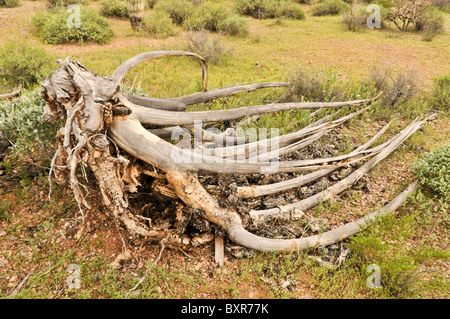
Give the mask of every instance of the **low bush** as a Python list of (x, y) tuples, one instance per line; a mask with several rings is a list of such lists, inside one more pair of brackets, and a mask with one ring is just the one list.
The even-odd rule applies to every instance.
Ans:
[(101, 6), (100, 10), (100, 14), (104, 16), (114, 16), (122, 18), (124, 18), (128, 17), (127, 6), (125, 2), (121, 0), (103, 0), (99, 2)]
[(236, 4), (236, 9), (238, 13), (260, 19), (281, 18), (296, 19), (300, 20), (305, 18), (305, 14), (302, 8), (295, 3), (291, 1), (265, 0), (238, 0)]
[(69, 17), (71, 13), (67, 12), (64, 8), (51, 13), (49, 12), (43, 11), (36, 13), (32, 20), (40, 38), (46, 43), (53, 44), (60, 44), (70, 42), (76, 42), (80, 43), (89, 42), (95, 42), (101, 44), (107, 43), (113, 36), (113, 32), (107, 19), (106, 19), (94, 10), (86, 7), (81, 7), (81, 12), (80, 27), (69, 27)]
[(214, 63), (218, 63), (223, 62), (225, 58), (231, 56), (231, 49), (226, 46), (222, 43), (221, 38), (217, 35), (213, 34), (206, 30), (195, 32), (188, 32), (185, 48), (186, 52), (187, 51), (196, 53), (203, 57), (207, 62)]
[(350, 8), (350, 5), (341, 0), (324, 0), (324, 1), (316, 3), (311, 9), (311, 14), (314, 16), (335, 15), (342, 13)]
[(175, 35), (176, 31), (171, 19), (167, 13), (162, 11), (156, 11), (144, 16), (142, 26), (141, 26), (143, 31), (155, 36), (159, 38), (166, 38)]
[(426, 185), (435, 192), (442, 195), (447, 201), (450, 197), (450, 143), (447, 144), (432, 152), (426, 154), (416, 161), (412, 166), (412, 170), (418, 178), (421, 184)]
[(378, 66), (372, 69), (370, 73), (370, 81), (378, 92), (382, 92), (381, 101), (384, 106), (394, 107), (410, 100), (419, 92), (419, 80), (417, 72), (412, 69), (408, 69), (395, 72), (391, 67), (382, 65), (384, 66)]
[(283, 102), (297, 102), (305, 100), (306, 101), (329, 101), (340, 100), (343, 96), (345, 91), (343, 85), (337, 81), (336, 75), (314, 70), (309, 70), (301, 69), (292, 74), (290, 79), (288, 88), (285, 94), (279, 99)]
[(20, 0), (0, 0), (0, 7), (6, 7), (10, 8), (12, 7), (16, 7), (20, 5)]
[(45, 104), (41, 96), (41, 88), (36, 89), (23, 93), (20, 98), (15, 98), (1, 104), (0, 111), (0, 131), (3, 131), (11, 142), (12, 146), (8, 149), (8, 156), (3, 165), (26, 171), (30, 166), (49, 167), (55, 145), (55, 138), (58, 128), (63, 123), (50, 123), (41, 121)]
[(431, 101), (432, 102), (432, 106), (443, 111), (450, 111), (450, 73), (443, 75), (439, 76), (434, 80), (434, 84)]
[(236, 4), (236, 8), (237, 12), (243, 15), (246, 15), (251, 16), (255, 18), (262, 19), (267, 8), (267, 0), (237, 0)]
[[(367, 23), (367, 19), (373, 12), (367, 12), (367, 6), (353, 5), (350, 10), (345, 10), (342, 15), (342, 23), (347, 30), (352, 31), (359, 31), (364, 27), (368, 27)], [(386, 28), (386, 21), (390, 21), (390, 10), (380, 5), (380, 16), (381, 14), (380, 28)]]
[(426, 12), (416, 19), (415, 24), (416, 29), (422, 32), (422, 37), (424, 41), (430, 41), (436, 36), (444, 32), (444, 18), (440, 12), (435, 8), (429, 7)]
[(352, 31), (355, 32), (360, 30), (364, 27), (367, 26), (367, 19), (368, 15), (365, 7), (353, 7), (349, 10), (343, 13), (342, 18), (342, 23), (348, 31)]
[(305, 19), (305, 14), (303, 10), (299, 6), (292, 2), (288, 1), (271, 1), (267, 7), (263, 18), (284, 18), (300, 20)]
[(4, 79), (10, 87), (20, 83), (23, 87), (28, 88), (40, 83), (40, 82), (50, 71), (52, 60), (51, 56), (42, 48), (27, 43), (25, 39), (17, 39), (10, 41), (0, 48), (0, 78)]
[(224, 33), (232, 35), (248, 35), (248, 28), (246, 20), (233, 14), (227, 6), (214, 3), (205, 3), (196, 10), (194, 14), (189, 17), (185, 22), (186, 29), (189, 31), (198, 31), (205, 30)]
[(447, 0), (431, 0), (431, 4), (436, 7), (437, 7), (446, 12), (450, 12), (450, 2)]
[(73, 4), (86, 5), (90, 4), (90, 0), (48, 0), (48, 6), (51, 8), (57, 8), (66, 7)]
[(155, 10), (159, 11), (163, 11), (167, 13), (174, 24), (182, 25), (187, 18), (195, 13), (196, 9), (193, 3), (189, 1), (177, 0), (167, 0), (163, 1), (158, 1), (154, 7)]

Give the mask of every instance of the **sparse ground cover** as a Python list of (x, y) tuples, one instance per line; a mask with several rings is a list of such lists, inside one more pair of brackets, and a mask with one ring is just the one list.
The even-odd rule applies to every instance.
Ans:
[[(158, 257), (161, 247), (144, 241), (132, 242), (118, 229), (115, 221), (98, 206), (87, 212), (83, 224), (72, 193), (53, 183), (51, 202), (47, 197), (50, 186), (46, 174), (44, 156), (34, 158), (32, 145), (20, 159), (22, 163), (30, 163), (39, 158), (44, 168), (31, 172), (5, 158), (0, 178), (0, 297), (24, 298), (449, 298), (449, 257), (449, 207), (448, 196), (436, 193), (424, 186), (397, 212), (376, 222), (360, 234), (323, 250), (284, 254), (261, 253), (235, 247), (233, 243), (226, 242), (226, 262), (222, 268), (214, 264), (214, 246), (210, 244), (187, 251), (166, 248), (156, 266), (151, 265)], [(301, 5), (307, 15), (304, 20), (247, 19), (250, 33), (245, 37), (221, 36), (221, 41), (230, 51), (219, 63), (211, 63), (209, 69), (210, 89), (238, 83), (287, 80), (299, 69), (327, 73), (324, 79), (332, 83), (343, 81), (347, 94), (370, 94), (369, 89), (361, 88), (374, 68), (387, 65), (397, 72), (408, 69), (416, 70), (419, 93), (409, 101), (389, 108), (378, 104), (343, 127), (350, 145), (363, 143), (391, 118), (394, 122), (389, 134), (393, 135), (409, 120), (441, 105), (432, 105), (434, 78), (450, 72), (449, 57), (450, 14), (444, 12), (446, 33), (436, 36), (431, 42), (423, 41), (419, 32), (397, 32), (393, 26), (380, 30), (345, 31), (340, 16), (311, 16), (311, 5)], [(325, 220), (325, 226), (331, 228), (356, 219), (376, 209), (400, 193), (415, 177), (409, 167), (423, 154), (437, 149), (450, 141), (450, 118), (447, 107), (440, 110), (436, 119), (429, 123), (355, 186), (332, 201), (321, 204), (307, 213), (316, 218)], [(69, 55), (100, 75), (110, 75), (121, 62), (140, 52), (165, 49), (183, 50), (187, 40), (186, 31), (177, 26), (177, 34), (166, 39), (134, 33), (127, 19), (108, 18), (115, 36), (105, 45), (87, 43), (54, 45), (42, 44), (36, 35), (31, 20), (35, 11), (46, 8), (46, 1), (22, 1), (17, 8), (0, 8), (0, 40), (2, 45), (13, 37), (42, 48), (56, 60)], [(201, 87), (200, 72), (197, 63), (187, 59), (162, 59), (147, 62), (127, 74), (125, 84), (156, 97), (173, 97), (198, 91)], [(267, 90), (200, 106), (215, 109), (253, 104), (275, 99), (285, 91)], [(264, 117), (256, 124), (264, 127), (273, 126), (292, 130), (303, 123), (307, 114), (286, 112), (274, 117)], [(67, 266), (77, 264), (81, 271), (81, 288), (68, 289), (66, 281), (68, 277)], [(377, 264), (381, 271), (381, 288), (368, 288), (367, 266)], [(330, 261), (348, 249), (349, 253), (344, 264), (337, 268), (324, 267), (309, 255)], [(100, 197), (92, 188), (91, 203), (100, 202)], [(101, 6), (92, 0), (90, 6), (96, 10)], [(10, 87), (3, 86), (1, 93), (10, 91)]]

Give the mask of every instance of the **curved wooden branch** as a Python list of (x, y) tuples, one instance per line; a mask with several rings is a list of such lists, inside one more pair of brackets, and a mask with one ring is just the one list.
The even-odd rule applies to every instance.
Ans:
[(113, 73), (112, 78), (118, 82), (121, 82), (123, 78), (129, 70), (133, 68), (139, 64), (149, 59), (154, 58), (168, 57), (183, 56), (190, 57), (194, 58), (198, 60), (201, 66), (202, 72), (202, 87), (203, 91), (207, 92), (208, 80), (208, 68), (205, 59), (197, 54), (189, 52), (181, 51), (154, 51), (150, 52), (145, 52), (131, 58), (120, 65)]
[(180, 97), (174, 98), (173, 100), (180, 102), (186, 105), (190, 105), (208, 102), (217, 99), (225, 97), (239, 93), (246, 92), (254, 91), (260, 89), (266, 88), (283, 87), (287, 87), (289, 83), (285, 82), (267, 82), (263, 83), (258, 83), (245, 85), (225, 87), (220, 89), (216, 89), (201, 93), (196, 93)]
[[(276, 193), (280, 192), (301, 186), (312, 182), (320, 178), (329, 174), (335, 170), (334, 168), (330, 169), (326, 169), (314, 172), (284, 181), (267, 185), (258, 185), (238, 187), (236, 191), (237, 195), (241, 198), (246, 198), (257, 197)], [(357, 152), (365, 150), (369, 147), (383, 134), (384, 134), (389, 127), (391, 123), (391, 121), (381, 129), (377, 134), (364, 144), (349, 154), (355, 155)]]
[(362, 218), (321, 234), (299, 239), (270, 239), (257, 236), (245, 230), (242, 224), (236, 223), (231, 225), (228, 229), (228, 235), (233, 241), (245, 247), (263, 251), (295, 251), (330, 245), (349, 237), (359, 232), (371, 221), (388, 214), (400, 207), (405, 202), (409, 195), (417, 190), (419, 183), (415, 181), (410, 185), (400, 194), (389, 203), (380, 209), (373, 212)]
[(0, 100), (7, 99), (9, 99), (16, 96), (20, 94), (22, 88), (21, 87), (17, 87), (11, 92), (6, 94), (0, 95)]
[(352, 185), (357, 181), (365, 174), (391, 153), (410, 136), (419, 129), (420, 129), (426, 120), (415, 122), (409, 125), (400, 133), (390, 140), (389, 144), (379, 153), (373, 158), (368, 161), (359, 168), (343, 179), (325, 190), (303, 200), (279, 207), (263, 210), (255, 211), (251, 211), (250, 215), (255, 219), (271, 215), (275, 215), (284, 212), (290, 212), (296, 210), (304, 211), (321, 203), (329, 199), (338, 194)]
[(347, 106), (359, 106), (372, 100), (366, 99), (341, 102), (311, 102), (289, 103), (278, 103), (223, 110), (213, 111), (187, 112), (172, 112), (141, 107), (130, 102), (123, 95), (123, 100), (124, 104), (134, 109), (135, 114), (142, 124), (157, 125), (193, 125), (195, 121), (200, 121), (204, 124), (214, 122), (233, 120), (249, 116), (281, 112), (283, 111), (309, 109), (332, 108), (337, 108)]

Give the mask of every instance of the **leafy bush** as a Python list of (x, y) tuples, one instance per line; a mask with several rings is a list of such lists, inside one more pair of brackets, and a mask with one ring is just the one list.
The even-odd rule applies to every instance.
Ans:
[(100, 9), (100, 13), (104, 16), (114, 16), (122, 18), (128, 17), (127, 6), (125, 2), (121, 0), (102, 0), (100, 3), (101, 7)]
[(248, 15), (259, 19), (278, 18), (282, 17), (292, 19), (296, 19), (300, 20), (305, 18), (305, 14), (301, 7), (294, 3), (290, 1), (278, 0), (238, 0), (236, 4), (236, 8), (237, 12), (244, 15)]
[(0, 48), (0, 78), (4, 78), (10, 86), (20, 83), (26, 88), (40, 83), (50, 70), (49, 68), (51, 65), (52, 61), (51, 57), (43, 48), (30, 45), (24, 40), (15, 39)]
[(219, 31), (219, 25), (229, 17), (231, 13), (226, 6), (218, 4), (212, 3), (205, 3), (191, 16), (186, 20), (186, 29), (194, 31), (203, 30), (207, 30), (215, 32)]
[(255, 18), (262, 19), (267, 8), (267, 0), (237, 0), (236, 4), (236, 8), (237, 12), (243, 15), (246, 15), (251, 16)]
[(162, 11), (156, 11), (143, 17), (142, 30), (148, 33), (156, 36), (160, 38), (166, 38), (175, 35), (176, 31), (171, 19), (167, 13)]
[(424, 41), (430, 41), (436, 36), (444, 32), (444, 18), (436, 8), (430, 7), (417, 19), (416, 18), (415, 25), (418, 30), (422, 31), (422, 37)]
[(197, 31), (206, 30), (214, 32), (220, 32), (232, 35), (244, 35), (248, 34), (248, 27), (245, 19), (234, 15), (226, 6), (214, 3), (205, 3), (196, 10), (194, 14), (189, 17), (185, 22), (186, 29), (190, 31)]
[(73, 4), (86, 5), (90, 4), (90, 0), (48, 0), (48, 4), (50, 8), (57, 8), (66, 7)]
[(176, 0), (166, 0), (164, 1), (158, 1), (154, 7), (155, 10), (162, 10), (168, 14), (173, 23), (180, 25), (182, 25), (186, 19), (190, 16), (194, 14), (196, 7), (190, 1)]
[(450, 74), (446, 74), (438, 77), (434, 80), (434, 85), (432, 99), (432, 104), (434, 107), (444, 111), (450, 111)]
[(22, 94), (20, 98), (12, 99), (3, 103), (0, 108), (0, 130), (4, 132), (13, 145), (8, 149), (9, 164), (20, 169), (26, 168), (27, 166), (34, 165), (49, 167), (50, 162), (55, 145), (55, 138), (57, 130), (61, 123), (50, 123), (41, 121), (45, 104), (40, 93), (40, 88)]
[(16, 7), (20, 5), (20, 0), (0, 0), (0, 7), (7, 7), (11, 8), (12, 7)]
[(231, 14), (223, 20), (219, 21), (217, 27), (220, 32), (234, 36), (246, 36), (249, 34), (249, 30), (247, 22), (245, 19), (233, 14)]
[(219, 36), (212, 34), (209, 31), (203, 30), (196, 32), (189, 32), (188, 34), (187, 41), (185, 46), (185, 50), (196, 53), (203, 57), (207, 61), (213, 63), (218, 63), (222, 62), (225, 58), (231, 55), (231, 50), (223, 44)]
[(413, 164), (412, 169), (422, 184), (427, 186), (434, 191), (442, 195), (448, 199), (450, 195), (450, 143), (447, 144), (432, 152), (426, 154), (419, 159)]
[(60, 44), (70, 42), (77, 42), (81, 43), (88, 42), (96, 42), (100, 44), (105, 44), (112, 38), (113, 32), (107, 19), (106, 19), (94, 10), (86, 7), (81, 7), (81, 15), (80, 28), (69, 28), (68, 21), (70, 13), (63, 9), (58, 10), (52, 13), (43, 11), (36, 13), (32, 20), (34, 25), (36, 28), (41, 39), (45, 42), (51, 44)]
[(279, 18), (284, 17), (284, 18), (301, 20), (305, 18), (305, 14), (303, 10), (299, 6), (292, 2), (288, 1), (270, 1), (265, 11), (264, 18)]
[(350, 8), (349, 4), (348, 4), (341, 0), (324, 0), (324, 1), (316, 3), (311, 9), (311, 14), (314, 16), (332, 15), (336, 15), (341, 13)]

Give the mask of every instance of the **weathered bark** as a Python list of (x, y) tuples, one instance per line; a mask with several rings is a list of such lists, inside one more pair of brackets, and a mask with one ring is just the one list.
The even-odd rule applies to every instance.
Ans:
[[(367, 110), (367, 106), (337, 120), (321, 119), (294, 133), (257, 141), (249, 141), (244, 138), (209, 132), (200, 127), (201, 137), (196, 136), (195, 126), (200, 119), (202, 124), (237, 119), (248, 116), (291, 110), (333, 108), (348, 106), (361, 106), (370, 103), (373, 99), (325, 103), (320, 102), (278, 103), (218, 111), (186, 112), (187, 105), (205, 102), (239, 93), (265, 88), (287, 86), (282, 82), (243, 85), (207, 91), (207, 67), (204, 59), (193, 53), (178, 51), (171, 52), (157, 51), (141, 54), (124, 62), (111, 77), (100, 77), (84, 68), (80, 63), (68, 60), (60, 61), (60, 67), (43, 84), (42, 95), (47, 102), (43, 120), (66, 118), (66, 124), (58, 136), (58, 149), (52, 162), (51, 173), (70, 184), (81, 210), (89, 205), (86, 199), (86, 190), (78, 181), (77, 170), (87, 164), (94, 173), (106, 207), (131, 233), (155, 240), (165, 237), (171, 244), (184, 244), (185, 240), (168, 230), (146, 224), (130, 211), (127, 195), (127, 190), (139, 187), (138, 174), (143, 173), (167, 182), (166, 195), (176, 197), (189, 207), (198, 211), (201, 217), (223, 228), (231, 239), (240, 245), (265, 251), (302, 249), (330, 243), (355, 233), (363, 221), (317, 236), (291, 240), (262, 238), (248, 232), (244, 227), (240, 215), (236, 209), (219, 205), (218, 200), (207, 191), (199, 181), (198, 174), (220, 173), (233, 174), (267, 174), (283, 172), (316, 171), (307, 175), (274, 185), (257, 186), (252, 193), (251, 188), (238, 188), (236, 194), (243, 198), (263, 195), (293, 188), (331, 172), (337, 168), (369, 159), (345, 178), (321, 192), (302, 201), (261, 211), (251, 211), (250, 216), (257, 220), (279, 214), (290, 215), (309, 208), (334, 196), (349, 187), (387, 156), (423, 125), (425, 121), (415, 121), (390, 140), (376, 147), (369, 148), (378, 137), (386, 131), (387, 126), (365, 144), (348, 154), (321, 159), (288, 161), (279, 159), (317, 140), (333, 129)], [(186, 56), (198, 60), (201, 66), (204, 92), (171, 99), (143, 98), (120, 92), (120, 82), (129, 70), (148, 59), (170, 56)], [(184, 150), (162, 138), (172, 136), (175, 129), (185, 128), (190, 141), (198, 143), (200, 148)], [(382, 209), (384, 213), (397, 207), (416, 186), (412, 186), (393, 202)], [(201, 152), (204, 142), (213, 143), (216, 147), (210, 152)], [(153, 167), (154, 171), (138, 169), (138, 160)], [(142, 126), (150, 124), (163, 128), (147, 130)], [(245, 161), (229, 163), (225, 160), (233, 160), (237, 156)], [(272, 170), (275, 160), (276, 170)]]

